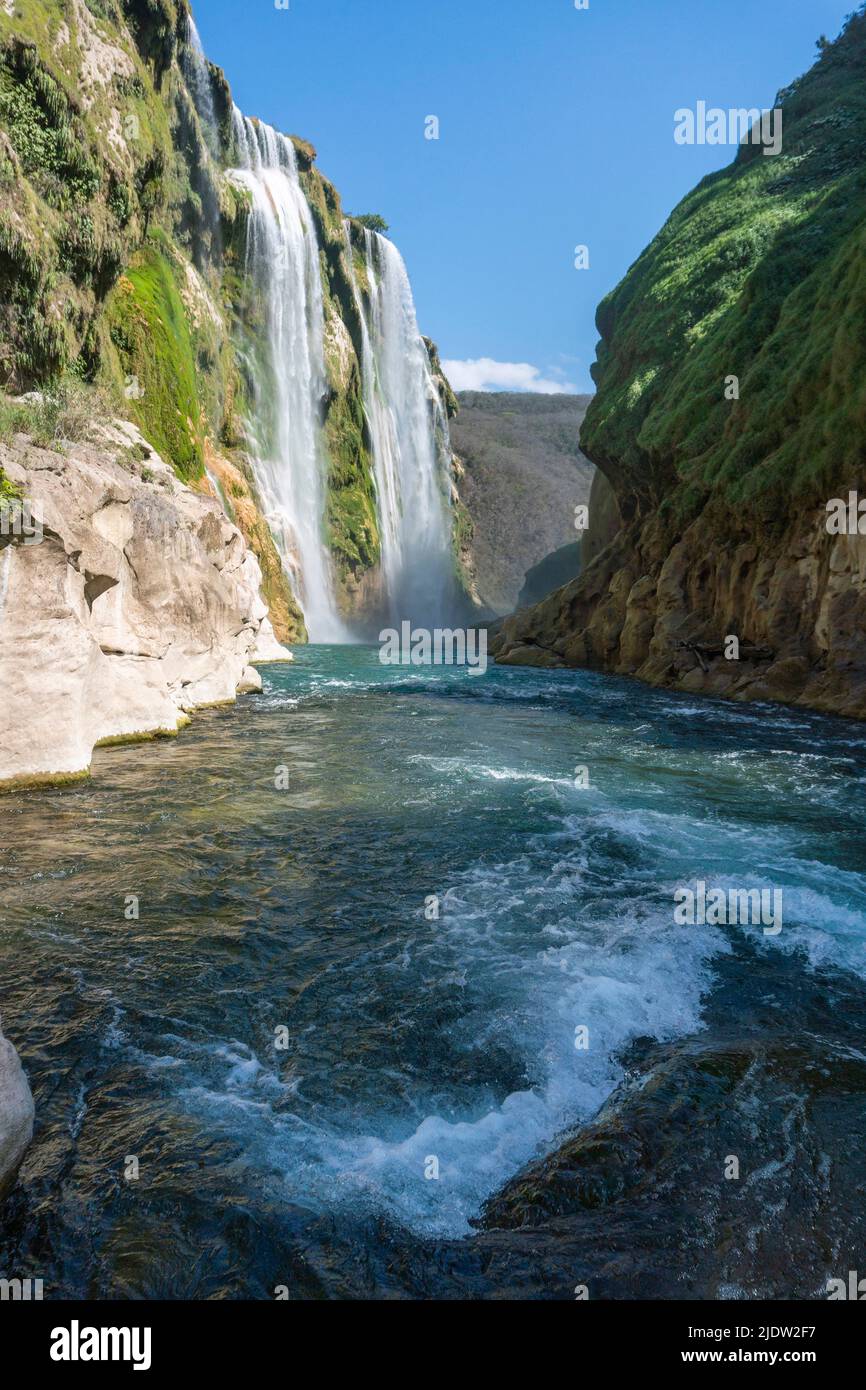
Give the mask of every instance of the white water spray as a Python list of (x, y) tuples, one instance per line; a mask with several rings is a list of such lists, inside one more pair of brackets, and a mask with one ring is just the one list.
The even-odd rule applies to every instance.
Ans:
[(236, 106), (233, 111), (233, 131), (241, 166), (232, 175), (253, 197), (247, 249), (247, 270), (261, 294), (267, 344), (266, 381), (256, 370), (253, 464), (266, 516), (314, 642), (344, 642), (348, 636), (337, 615), (330, 570), (330, 560), (323, 538), (326, 460), (321, 435), (322, 410), (327, 387), (324, 357), (324, 315), (318, 240), (312, 215), (300, 184), (293, 142), (265, 124), (245, 118)]
[(358, 284), (347, 222), (348, 257), (362, 322), (364, 397), (372, 444), (382, 551), (382, 569), (392, 621), (407, 620), (430, 628), (447, 617), (457, 604), (451, 545), (450, 487), (451, 457), (447, 417), (433, 378), (428, 352), (418, 327), (410, 283), (402, 257), (391, 241), (365, 228), (365, 269), (370, 292), (366, 305)]

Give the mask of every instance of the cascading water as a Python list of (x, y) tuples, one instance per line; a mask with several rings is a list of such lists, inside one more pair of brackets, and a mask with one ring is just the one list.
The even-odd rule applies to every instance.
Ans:
[(432, 627), (453, 615), (458, 606), (451, 547), (450, 486), (450, 448), (447, 418), (432, 376), (429, 355), (419, 330), (409, 278), (401, 255), (390, 240), (365, 228), (365, 268), (369, 291), (366, 301), (359, 288), (347, 222), (348, 256), (362, 323), (364, 396), (372, 444), (382, 551), (382, 566), (390, 619)]
[(219, 136), (211, 80), (201, 39), (191, 12), (188, 17), (188, 31), (189, 43), (184, 53), (184, 75), (198, 113), (207, 147), (212, 157), (219, 154)]
[[(233, 107), (232, 124), (237, 164), (230, 177), (250, 192), (252, 203), (246, 267), (265, 328), (265, 352), (251, 350), (249, 362), (253, 407), (250, 425), (254, 469), (267, 520), (314, 642), (338, 642), (349, 639), (337, 612), (329, 553), (324, 541), (327, 461), (322, 434), (323, 407), (327, 389), (324, 349), (325, 322), (318, 241), (313, 218), (299, 179), (293, 141)], [(418, 324), (409, 280), (402, 258), (392, 242), (364, 228), (365, 293), (354, 283), (362, 329), (364, 400), (372, 447), (382, 556), (382, 583), (388, 620), (433, 628), (462, 609), (453, 570), (450, 505), (450, 447), (447, 421)], [(190, 15), (185, 75), (211, 156), (219, 158), (219, 135), (210, 73), (196, 26)], [(352, 245), (348, 261), (354, 277)]]
[(327, 388), (324, 355), (324, 314), (318, 239), (310, 210), (300, 184), (293, 142), (265, 124), (248, 119), (235, 107), (233, 111), (234, 138), (240, 166), (231, 176), (251, 193), (252, 209), (247, 247), (247, 271), (262, 297), (268, 359), (254, 370), (253, 464), (266, 516), (304, 615), (311, 641), (344, 642), (348, 636), (337, 615), (330, 570), (330, 560), (323, 538), (326, 462), (321, 435), (322, 407)]

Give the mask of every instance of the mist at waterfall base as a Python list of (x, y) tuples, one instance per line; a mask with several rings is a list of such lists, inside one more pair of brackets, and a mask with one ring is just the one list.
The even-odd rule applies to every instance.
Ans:
[[(266, 668), (264, 695), (199, 715), (180, 740), (96, 752), (91, 783), (5, 798), (0, 951), (5, 1030), (20, 1048), (35, 1093), (39, 1126), (20, 1184), (4, 1207), (0, 1267), (46, 1280), (47, 1297), (272, 1297), (277, 1285), (297, 1296), (568, 1297), (586, 1269), (611, 1297), (819, 1296), (822, 1279), (857, 1266), (864, 1231), (861, 1129), (866, 1081), (866, 749), (862, 727), (797, 711), (697, 702), (589, 673), (492, 668), (477, 678), (455, 668), (410, 672), (380, 666), (374, 647), (298, 648), (293, 666)], [(785, 930), (676, 925), (673, 891), (698, 879), (719, 887), (782, 887)], [(530, 1229), (477, 1229), (486, 1199), (607, 1106), (601, 1135), (592, 1129), (571, 1187), (535, 1178), (524, 1190)], [(724, 1182), (724, 1155), (739, 1154), (743, 1180)], [(139, 1157), (140, 1180), (124, 1180), (125, 1155)], [(577, 1026), (590, 1027), (590, 1049), (575, 1048)], [(124, 918), (128, 893), (141, 904), (137, 920)], [(279, 765), (291, 772), (287, 790), (274, 784)], [(590, 786), (575, 781), (577, 764), (590, 767)]]

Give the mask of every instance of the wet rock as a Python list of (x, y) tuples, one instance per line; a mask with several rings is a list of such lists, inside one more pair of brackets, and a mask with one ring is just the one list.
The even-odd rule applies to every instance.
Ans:
[(0, 1033), (0, 1198), (6, 1193), (13, 1182), (33, 1134), (34, 1104), (29, 1085), (17, 1054), (11, 1043)]

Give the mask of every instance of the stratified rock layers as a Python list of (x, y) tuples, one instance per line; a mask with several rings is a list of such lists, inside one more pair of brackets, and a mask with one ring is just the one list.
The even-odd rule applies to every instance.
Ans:
[[(498, 660), (506, 664), (586, 666), (698, 693), (742, 699), (781, 700), (851, 717), (866, 717), (866, 661), (862, 648), (866, 625), (866, 536), (828, 536), (822, 512), (813, 512), (794, 530), (768, 545), (765, 537), (729, 531), (722, 545), (710, 518), (701, 516), (672, 546), (662, 518), (620, 533), (583, 575), (532, 609), (522, 610), (506, 620), (491, 647)], [(746, 634), (738, 659), (726, 657), (722, 636)]]

